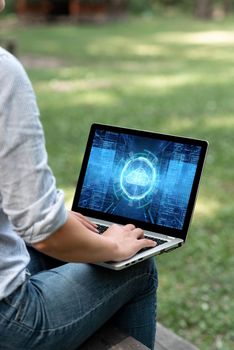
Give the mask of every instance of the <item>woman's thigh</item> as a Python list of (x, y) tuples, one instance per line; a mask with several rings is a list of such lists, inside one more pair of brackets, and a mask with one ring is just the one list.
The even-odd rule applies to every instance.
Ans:
[(64, 262), (44, 254), (29, 246), (27, 246), (27, 249), (30, 256), (30, 261), (27, 267), (28, 271), (32, 275), (36, 274), (44, 270), (49, 270), (51, 269), (62, 265), (65, 264)]
[[(23, 350), (30, 349), (67, 349), (71, 350), (76, 348), (121, 308), (132, 300), (138, 301), (147, 296), (155, 294), (157, 283), (157, 276), (153, 260), (151, 259), (121, 271), (111, 271), (94, 265), (71, 263), (62, 265), (49, 270), (42, 271), (30, 277), (24, 285), (12, 296), (7, 309), (1, 313), (5, 316), (0, 319), (1, 343), (5, 345), (4, 350), (11, 349)], [(15, 339), (17, 339), (17, 347), (13, 347)]]

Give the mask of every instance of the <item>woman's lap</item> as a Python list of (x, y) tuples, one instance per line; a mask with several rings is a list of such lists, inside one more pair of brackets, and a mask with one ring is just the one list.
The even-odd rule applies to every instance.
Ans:
[[(111, 271), (94, 265), (69, 263), (60, 265), (49, 270), (39, 271), (58, 262), (49, 259), (40, 266), (35, 266), (39, 260), (37, 255), (32, 258), (31, 269), (36, 273), (29, 278), (26, 283), (4, 302), (0, 302), (0, 317), (1, 343), (5, 343), (4, 350), (49, 349), (73, 349), (77, 347), (103, 324), (110, 319), (120, 327), (152, 348), (153, 338), (155, 330), (155, 321), (157, 276), (154, 264), (151, 259), (121, 271)], [(15, 339), (17, 339), (17, 346), (13, 347)], [(5, 304), (9, 302), (12, 306)]]

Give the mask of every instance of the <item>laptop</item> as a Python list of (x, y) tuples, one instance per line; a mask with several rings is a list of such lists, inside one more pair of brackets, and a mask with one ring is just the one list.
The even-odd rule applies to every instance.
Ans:
[(115, 270), (122, 269), (149, 258), (149, 257), (171, 251), (181, 246), (185, 243), (193, 211), (208, 144), (208, 141), (133, 129), (94, 123), (91, 127), (76, 189), (73, 200), (72, 210), (81, 213), (97, 224), (101, 235), (113, 222), (122, 225), (131, 223), (144, 230), (144, 235), (158, 242), (155, 247), (142, 250), (131, 258), (120, 262), (109, 261), (97, 264)]

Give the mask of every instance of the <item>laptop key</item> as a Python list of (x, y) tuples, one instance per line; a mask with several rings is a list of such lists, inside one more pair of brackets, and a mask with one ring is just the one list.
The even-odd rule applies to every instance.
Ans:
[(97, 233), (102, 234), (108, 229), (108, 226), (104, 226), (104, 225), (97, 224), (97, 229), (99, 232)]
[(167, 242), (166, 240), (160, 239), (156, 237), (148, 236), (146, 234), (145, 238), (147, 238), (156, 242), (157, 244), (158, 245), (163, 244)]
[[(150, 236), (145, 236), (145, 238), (147, 238), (156, 242), (157, 243), (157, 247), (158, 246), (167, 242), (168, 241), (164, 240), (154, 237)], [(152, 249), (152, 247), (147, 247), (142, 249), (137, 253), (140, 253), (145, 251), (149, 249)]]

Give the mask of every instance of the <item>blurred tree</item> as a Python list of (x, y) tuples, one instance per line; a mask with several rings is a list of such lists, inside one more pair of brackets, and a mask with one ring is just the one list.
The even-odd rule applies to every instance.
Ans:
[(125, 0), (15, 0), (17, 13), (21, 15), (46, 16), (51, 18), (54, 16), (66, 16), (70, 15), (75, 16), (83, 16), (90, 17), (90, 20), (94, 16), (98, 14), (107, 14), (111, 13), (117, 15), (124, 11), (125, 7)]
[(151, 10), (152, 6), (153, 3), (157, 1), (151, 0), (128, 0), (126, 1), (127, 5), (127, 9), (131, 12), (136, 13), (134, 14), (139, 14), (146, 11)]
[(223, 0), (223, 5), (224, 13), (227, 15), (231, 10), (231, 4), (232, 6), (231, 2), (233, 1), (229, 0)]
[(195, 15), (200, 18), (207, 19), (208, 19), (212, 17), (213, 7), (213, 0), (196, 0), (195, 5)]
[(174, 7), (186, 13), (195, 13), (196, 16), (200, 18), (207, 19), (211, 18), (216, 8), (224, 15), (228, 14), (233, 10), (234, 0), (6, 0), (6, 12), (13, 12), (16, 8), (18, 13), (25, 13), (29, 7), (35, 8), (39, 4), (44, 4), (43, 6), (47, 8), (49, 7), (55, 9), (54, 11), (63, 14), (68, 14), (70, 9), (75, 8), (78, 13), (81, 7), (83, 8), (97, 8), (104, 5), (112, 14), (117, 13), (123, 13), (126, 9), (130, 12), (137, 14), (151, 12), (157, 14), (166, 9)]

